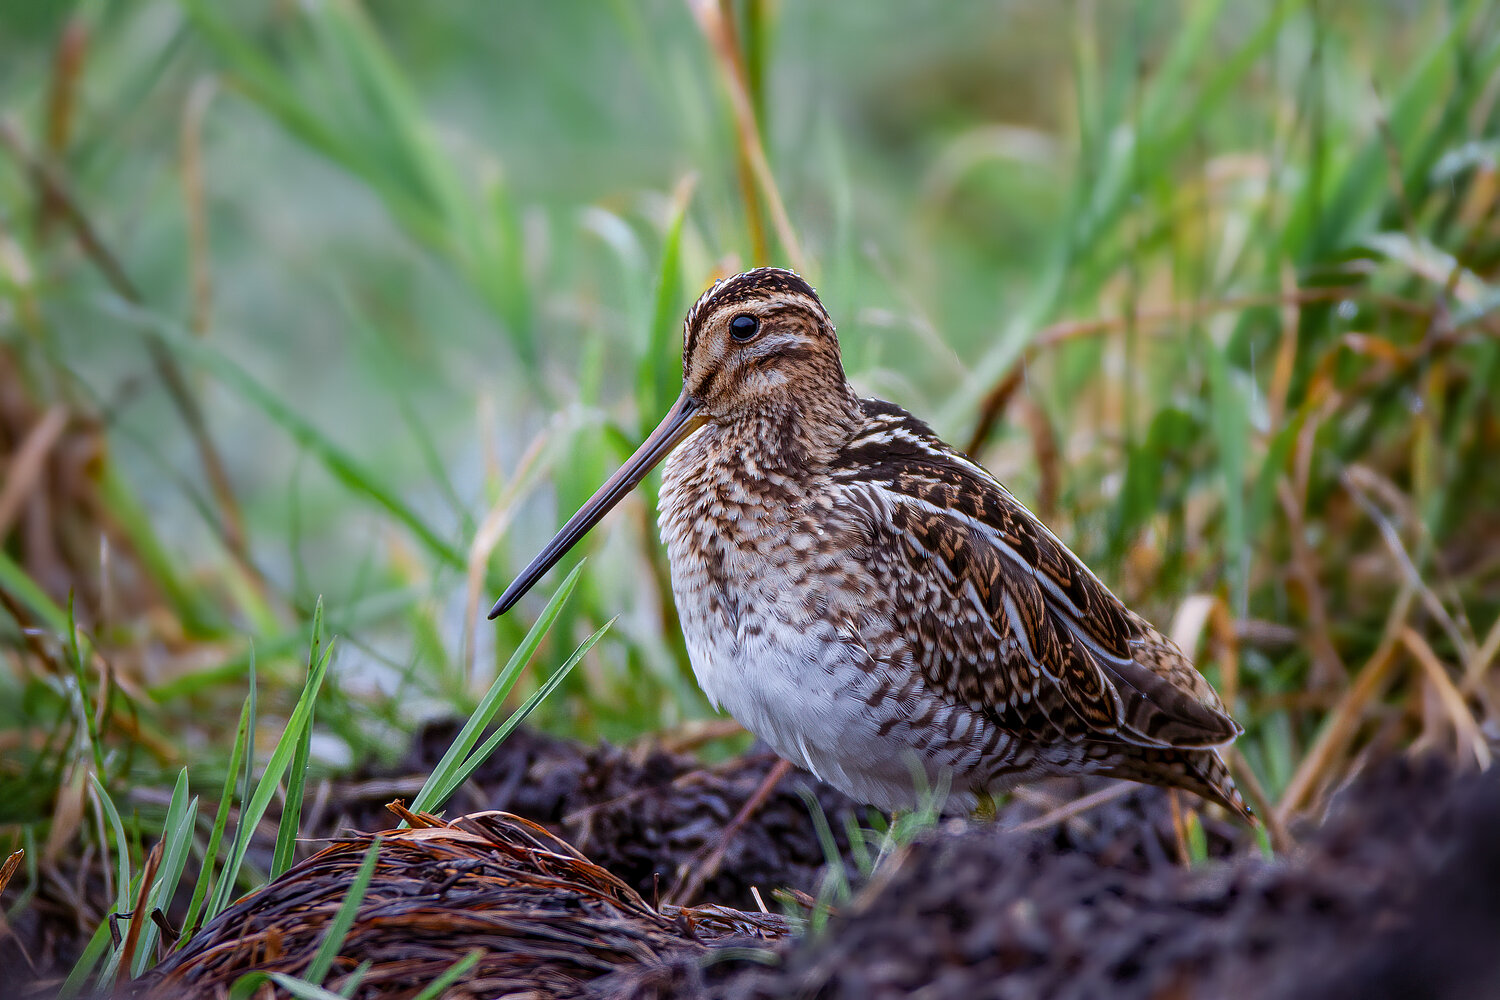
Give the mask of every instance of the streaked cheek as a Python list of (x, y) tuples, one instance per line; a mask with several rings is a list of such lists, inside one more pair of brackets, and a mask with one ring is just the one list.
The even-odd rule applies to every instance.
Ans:
[(767, 394), (776, 391), (789, 384), (786, 374), (778, 368), (768, 368), (757, 371), (750, 380), (757, 395)]

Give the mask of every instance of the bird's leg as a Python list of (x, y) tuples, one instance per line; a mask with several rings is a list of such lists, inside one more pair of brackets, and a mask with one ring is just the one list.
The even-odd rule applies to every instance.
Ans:
[(761, 807), (793, 767), (787, 760), (778, 758), (761, 783), (731, 820), (721, 830), (713, 846), (706, 851), (701, 849), (679, 867), (677, 882), (664, 901), (684, 907), (692, 902), (708, 880), (717, 873), (729, 845), (740, 830)]
[(1178, 788), (1168, 788), (1168, 796), (1170, 805), (1172, 822), (1180, 864), (1184, 867), (1192, 867), (1192, 855), (1187, 827), (1187, 820), (1184, 807), (1181, 802), (1180, 794)]

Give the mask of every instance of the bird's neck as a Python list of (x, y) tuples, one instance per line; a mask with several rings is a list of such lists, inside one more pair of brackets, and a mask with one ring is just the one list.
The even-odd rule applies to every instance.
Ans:
[(832, 461), (859, 427), (861, 414), (858, 397), (847, 383), (841, 380), (837, 386), (804, 393), (788, 392), (765, 404), (741, 413), (716, 428), (723, 449), (754, 460), (764, 468), (791, 471), (820, 468)]

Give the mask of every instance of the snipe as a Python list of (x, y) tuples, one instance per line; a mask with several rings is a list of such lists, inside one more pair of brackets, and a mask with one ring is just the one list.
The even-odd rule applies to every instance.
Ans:
[(684, 391), (658, 427), (507, 589), (489, 616), (502, 614), (664, 457), (659, 519), (686, 644), (697, 679), (707, 695), (785, 758), (859, 799), (886, 809), (911, 807), (921, 784), (947, 780), (958, 805), (1033, 778), (1058, 774), (1099, 774), (1187, 789), (1248, 818), (1248, 811), (1217, 750), (1241, 732), (1210, 685), (1176, 645), (1124, 605), (1050, 531), (985, 470), (938, 439), (926, 424), (889, 402), (858, 397), (845, 379), (834, 325), (812, 288), (792, 271), (762, 267), (718, 282), (693, 305), (684, 322)]

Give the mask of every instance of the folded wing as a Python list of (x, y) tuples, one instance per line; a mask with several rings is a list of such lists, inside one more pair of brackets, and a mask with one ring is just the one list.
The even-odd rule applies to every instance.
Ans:
[(855, 507), (871, 511), (870, 531), (891, 533), (871, 550), (890, 563), (883, 572), (907, 592), (947, 595), (931, 613), (924, 648), (911, 651), (929, 685), (998, 717), (1002, 725), (1034, 725), (1040, 716), (1065, 739), (1107, 739), (1148, 747), (1199, 748), (1225, 744), (1240, 732), (1209, 685), (1173, 643), (1120, 603), (1057, 538), (984, 470), (947, 447), (926, 426), (893, 404), (866, 400), (867, 426), (849, 445), (833, 473), (842, 488), (858, 495)]

